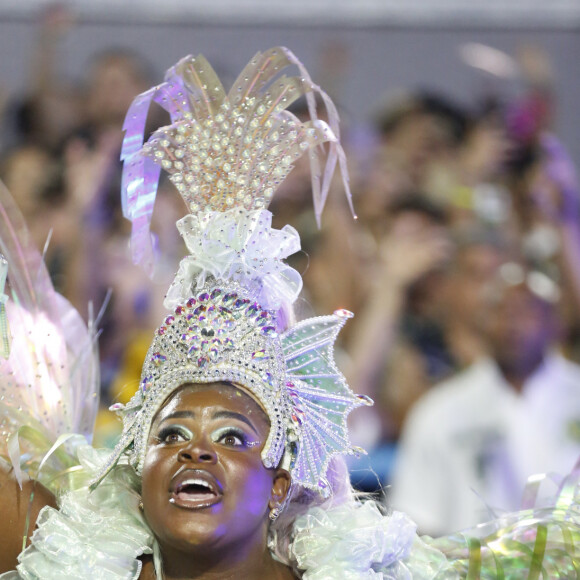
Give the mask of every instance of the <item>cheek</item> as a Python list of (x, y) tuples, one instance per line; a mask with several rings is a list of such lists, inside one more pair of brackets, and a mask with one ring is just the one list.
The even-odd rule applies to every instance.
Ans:
[(171, 459), (153, 448), (152, 450), (148, 451), (145, 460), (142, 473), (142, 493), (143, 501), (146, 506), (152, 504), (160, 500), (163, 495), (163, 488), (167, 486), (164, 477), (167, 472), (166, 465)]
[(269, 509), (268, 504), (270, 499), (273, 482), (273, 477), (260, 461), (259, 464), (254, 464), (241, 469), (237, 469), (233, 471), (238, 490), (237, 499), (239, 505), (244, 513), (255, 516), (261, 516)]

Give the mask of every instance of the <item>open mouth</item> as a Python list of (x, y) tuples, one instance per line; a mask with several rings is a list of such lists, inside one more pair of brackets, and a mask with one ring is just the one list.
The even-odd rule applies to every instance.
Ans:
[(223, 494), (220, 484), (216, 478), (208, 472), (203, 470), (184, 470), (175, 475), (171, 483), (170, 491), (171, 493), (170, 502), (177, 506), (190, 509), (198, 509), (212, 506), (221, 501)]

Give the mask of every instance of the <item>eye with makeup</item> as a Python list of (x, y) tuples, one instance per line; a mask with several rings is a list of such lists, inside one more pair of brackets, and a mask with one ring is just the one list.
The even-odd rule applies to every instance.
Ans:
[[(251, 448), (260, 445), (260, 441), (256, 441), (241, 428), (233, 426), (225, 426), (213, 431), (211, 435), (211, 439), (213, 443), (218, 443), (229, 447), (246, 448)], [(190, 441), (193, 437), (193, 433), (187, 428), (181, 425), (175, 424), (170, 424), (160, 429), (157, 435), (154, 436), (154, 440), (157, 444), (168, 445)]]
[(211, 438), (214, 443), (219, 443), (226, 446), (233, 447), (246, 448), (255, 447), (261, 443), (252, 439), (243, 429), (233, 426), (226, 426), (216, 430), (212, 433)]
[(181, 442), (189, 441), (193, 436), (192, 431), (181, 425), (172, 424), (161, 428), (158, 434), (154, 438), (157, 443), (164, 444), (180, 443)]

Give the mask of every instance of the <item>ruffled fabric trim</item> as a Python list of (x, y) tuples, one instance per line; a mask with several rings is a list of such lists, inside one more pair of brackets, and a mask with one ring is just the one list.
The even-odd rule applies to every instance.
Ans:
[(297, 231), (288, 225), (280, 230), (271, 227), (272, 215), (268, 210), (248, 211), (238, 208), (223, 212), (207, 212), (199, 216), (187, 215), (176, 223), (190, 254), (182, 260), (174, 281), (168, 291), (164, 304), (170, 310), (181, 304), (203, 287), (209, 277), (219, 280), (234, 281), (244, 287), (262, 307), (268, 310), (277, 310), (282, 304), (295, 302), (302, 288), (302, 279), (298, 272), (282, 261), (300, 250), (300, 239)]
[(438, 571), (446, 566), (446, 558), (441, 552), (426, 545), (416, 536), (416, 526), (404, 513), (396, 512), (386, 516), (372, 500), (361, 503), (351, 503), (332, 509), (315, 508), (296, 520), (294, 527), (294, 541), (290, 549), (291, 557), (302, 574), (302, 580), (326, 580), (330, 579), (357, 580), (421, 580), (434, 578)]
[[(137, 580), (141, 571), (141, 562), (137, 559), (139, 555), (152, 553), (153, 537), (138, 508), (139, 497), (123, 480), (123, 466), (118, 466), (92, 493), (85, 487), (69, 493), (64, 497), (59, 511), (46, 506), (40, 513), (37, 526), (30, 546), (20, 554), (17, 571), (0, 575), (1, 580), (74, 580), (84, 579), (99, 580)], [(105, 454), (88, 446), (79, 450), (79, 458), (89, 477), (101, 465)]]
[[(289, 549), (290, 562), (301, 580), (456, 580), (476, 574), (478, 578), (526, 578), (534, 570), (542, 570), (552, 578), (576, 578), (578, 574), (578, 471), (563, 482), (558, 503), (554, 509), (524, 510), (468, 532), (435, 540), (426, 537), (424, 541), (416, 535), (416, 526), (404, 513), (394, 512), (388, 514), (374, 501), (351, 501), (333, 508), (315, 507), (295, 520), (293, 530), (293, 542)], [(0, 580), (138, 580), (141, 570), (140, 555), (153, 553), (154, 539), (138, 508), (139, 498), (129, 482), (136, 474), (126, 465), (117, 465), (92, 494), (85, 486), (64, 496), (60, 511), (45, 507), (41, 512), (31, 546), (20, 555), (17, 570), (0, 575)], [(107, 450), (97, 451), (87, 445), (79, 449), (78, 454), (87, 481), (94, 477), (111, 453)]]
[[(41, 511), (31, 545), (20, 555), (17, 570), (0, 575), (0, 580), (138, 580), (142, 566), (138, 556), (153, 553), (154, 539), (138, 508), (139, 497), (129, 483), (132, 471), (125, 465), (118, 465), (91, 493), (87, 486), (68, 493), (62, 500), (60, 511), (47, 507)], [(294, 540), (290, 548), (290, 558), (298, 577), (304, 580), (425, 580), (437, 577), (440, 571), (448, 571), (448, 563), (442, 552), (425, 544), (416, 534), (416, 526), (404, 513), (396, 512), (386, 515), (376, 502), (368, 501), (362, 503), (354, 501), (329, 509), (313, 508), (295, 521)], [(86, 446), (79, 449), (78, 454), (87, 482), (102, 466), (111, 452)], [(455, 576), (445, 575), (446, 580)]]

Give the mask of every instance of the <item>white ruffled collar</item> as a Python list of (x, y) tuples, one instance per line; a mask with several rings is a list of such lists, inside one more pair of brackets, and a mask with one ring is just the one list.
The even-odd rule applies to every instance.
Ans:
[[(46, 507), (41, 512), (31, 545), (20, 556), (18, 570), (1, 575), (0, 580), (35, 578), (45, 580), (60, 580), (64, 578), (89, 578), (97, 580), (138, 580), (142, 566), (140, 556), (153, 553), (154, 539), (138, 508), (139, 496), (127, 484), (126, 466), (119, 466), (91, 493), (86, 487), (69, 493), (63, 499), (60, 510)], [(327, 580), (333, 578), (347, 580), (414, 580), (432, 578), (445, 560), (444, 555), (418, 540), (415, 523), (398, 511), (386, 516), (374, 501), (354, 502), (329, 509), (313, 508), (295, 521), (294, 540), (290, 548), (290, 558), (303, 580)], [(106, 454), (87, 446), (79, 450), (79, 459), (88, 476), (99, 468)]]

